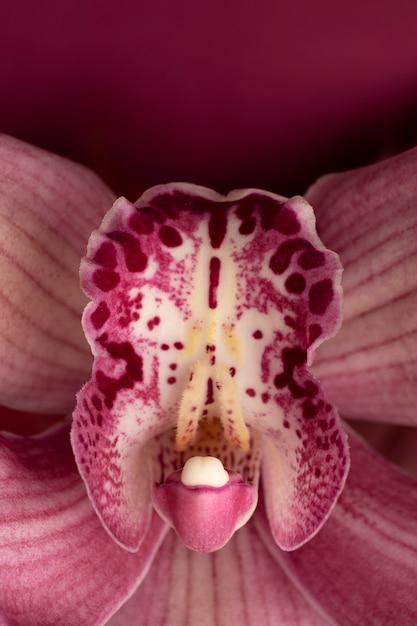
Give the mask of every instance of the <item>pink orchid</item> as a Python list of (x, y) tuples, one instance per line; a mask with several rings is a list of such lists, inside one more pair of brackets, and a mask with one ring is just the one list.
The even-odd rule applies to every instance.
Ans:
[[(265, 191), (247, 190), (224, 197), (191, 185), (169, 185), (150, 190), (134, 205), (120, 198), (91, 237), (81, 272), (82, 285), (91, 300), (84, 312), (84, 326), (95, 357), (92, 379), (79, 391), (70, 441), (69, 420), (31, 438), (2, 433), (0, 453), (0, 615), (4, 626), (186, 624), (414, 624), (417, 619), (414, 579), (417, 568), (417, 482), (368, 447), (352, 430), (348, 429), (351, 463), (349, 474), (346, 435), (329, 400), (343, 417), (413, 425), (416, 390), (416, 247), (417, 149), (378, 164), (321, 179), (305, 195), (314, 208), (321, 241), (316, 236), (311, 206), (299, 197), (288, 200)], [(88, 239), (116, 198), (98, 178), (80, 166), (4, 136), (0, 143), (2, 257), (0, 334), (2, 403), (18, 411), (71, 415), (76, 393), (90, 375), (92, 359), (79, 322), (87, 301), (78, 287), (78, 266)], [(320, 241), (340, 255), (344, 268), (344, 322), (338, 334), (314, 353), (321, 341), (337, 332), (340, 315), (340, 264)], [(214, 471), (191, 466), (188, 478), (179, 472), (198, 454), (222, 462)], [(264, 484), (257, 503), (257, 477)]]

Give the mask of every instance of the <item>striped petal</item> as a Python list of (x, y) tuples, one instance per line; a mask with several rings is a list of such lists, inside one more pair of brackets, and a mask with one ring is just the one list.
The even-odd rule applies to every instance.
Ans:
[(171, 532), (161, 547), (148, 575), (136, 593), (105, 626), (143, 626), (147, 624), (154, 626), (238, 626), (324, 626), (329, 623), (303, 597), (268, 553), (253, 526), (249, 523), (222, 549), (209, 555), (188, 551)]
[(80, 319), (86, 300), (79, 287), (78, 276), (79, 263), (91, 231), (114, 200), (113, 195), (97, 177), (81, 166), (6, 136), (0, 136), (0, 227), (2, 235), (0, 247), (0, 404), (24, 411), (65, 412), (73, 408), (75, 393), (88, 376), (91, 365), (89, 350), (81, 329)]
[[(187, 454), (218, 456), (226, 468), (241, 473), (244, 482), (258, 486), (261, 438), (269, 439), (276, 453), (269, 451), (263, 468), (270, 516), (277, 541), (286, 549), (292, 549), (309, 539), (326, 519), (343, 486), (348, 466), (346, 439), (336, 413), (307, 369), (319, 344), (336, 332), (340, 324), (340, 265), (336, 254), (325, 249), (316, 234), (313, 210), (302, 197), (288, 199), (258, 190), (234, 191), (226, 197), (194, 185), (175, 184), (150, 188), (135, 205), (119, 198), (91, 238), (81, 272), (82, 286), (91, 299), (82, 320), (95, 357), (92, 380), (79, 392), (72, 434), (75, 456), (95, 507), (113, 537), (128, 549), (137, 550), (151, 515), (151, 482), (164, 482), (169, 474), (183, 467)], [(176, 489), (168, 489), (172, 497), (180, 494), (190, 503), (202, 494)], [(241, 522), (243, 499), (248, 512), (257, 500), (239, 497), (235, 509)], [(176, 434), (163, 445), (159, 438), (166, 432)], [(203, 500), (215, 515), (212, 497)], [(189, 528), (188, 518), (185, 524), (174, 523), (175, 528)], [(159, 508), (168, 517), (165, 500)], [(213, 544), (200, 536), (199, 545)], [(182, 499), (179, 509), (187, 519)]]
[(138, 554), (133, 555), (125, 552), (110, 539), (94, 513), (75, 465), (69, 442), (69, 426), (62, 426), (38, 438), (23, 438), (2, 434), (0, 438), (0, 623), (4, 626), (97, 626), (105, 621), (133, 591), (146, 574), (164, 533), (164, 526), (157, 516)]
[(416, 406), (417, 401), (417, 301), (417, 149), (362, 169), (321, 179), (306, 194), (315, 209), (322, 239), (330, 247), (339, 253), (344, 267), (343, 286), (345, 299), (343, 328), (335, 339), (320, 348), (315, 365), (315, 373), (320, 379), (329, 397), (346, 417), (411, 424), (417, 424)]
[(292, 553), (279, 552), (268, 537), (266, 522), (264, 522), (264, 537), (275, 557), (299, 588), (337, 624), (372, 626), (376, 624), (417, 624), (417, 598), (415, 588), (417, 573), (417, 481), (402, 472), (367, 447), (357, 436), (352, 434), (350, 438), (351, 450), (351, 468), (345, 489), (332, 515), (324, 528), (309, 544)]

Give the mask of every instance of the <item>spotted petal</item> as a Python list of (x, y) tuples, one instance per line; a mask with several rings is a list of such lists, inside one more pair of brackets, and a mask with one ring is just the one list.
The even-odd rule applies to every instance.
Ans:
[[(288, 549), (303, 543), (323, 523), (342, 487), (348, 467), (346, 443), (335, 412), (306, 368), (318, 344), (336, 332), (340, 323), (340, 266), (336, 255), (326, 250), (316, 236), (313, 209), (301, 198), (288, 199), (255, 190), (236, 191), (224, 197), (204, 188), (179, 184), (152, 188), (134, 205), (120, 198), (91, 238), (81, 274), (83, 288), (92, 300), (84, 314), (84, 327), (96, 358), (92, 378), (79, 395), (72, 436), (77, 462), (97, 511), (116, 540), (129, 549), (136, 550), (151, 518), (150, 488), (152, 481), (164, 482), (170, 472), (180, 469), (189, 450), (219, 456), (226, 468), (240, 472), (245, 483), (258, 484), (261, 437), (271, 439), (264, 466), (271, 522), (278, 542)], [(160, 440), (165, 432), (177, 433), (172, 439)]]

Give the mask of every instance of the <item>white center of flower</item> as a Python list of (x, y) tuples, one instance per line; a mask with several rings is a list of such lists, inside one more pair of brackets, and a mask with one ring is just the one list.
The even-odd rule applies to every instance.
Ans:
[(194, 456), (187, 460), (181, 474), (181, 482), (186, 486), (203, 486), (221, 487), (227, 484), (229, 480), (229, 474), (224, 468), (222, 463), (218, 458), (211, 456)]

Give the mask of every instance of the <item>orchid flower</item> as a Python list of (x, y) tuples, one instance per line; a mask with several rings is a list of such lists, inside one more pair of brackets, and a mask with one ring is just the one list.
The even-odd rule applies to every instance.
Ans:
[[(25, 437), (3, 431), (0, 441), (0, 623), (6, 626), (254, 624), (413, 624), (417, 618), (414, 578), (417, 571), (417, 481), (373, 451), (349, 426), (340, 422), (335, 406), (343, 417), (413, 425), (416, 390), (416, 251), (417, 149), (364, 169), (322, 178), (305, 195), (289, 199), (250, 188), (223, 196), (205, 188), (180, 183), (150, 188), (135, 204), (115, 196), (95, 175), (80, 166), (7, 137), (0, 138), (2, 258), (1, 293), (1, 403), (17, 411), (71, 416), (42, 433)], [(343, 262), (344, 320), (341, 331), (341, 266), (337, 253)], [(86, 299), (78, 286), (78, 262), (84, 254), (80, 276)], [(94, 360), (81, 330), (81, 311)]]

